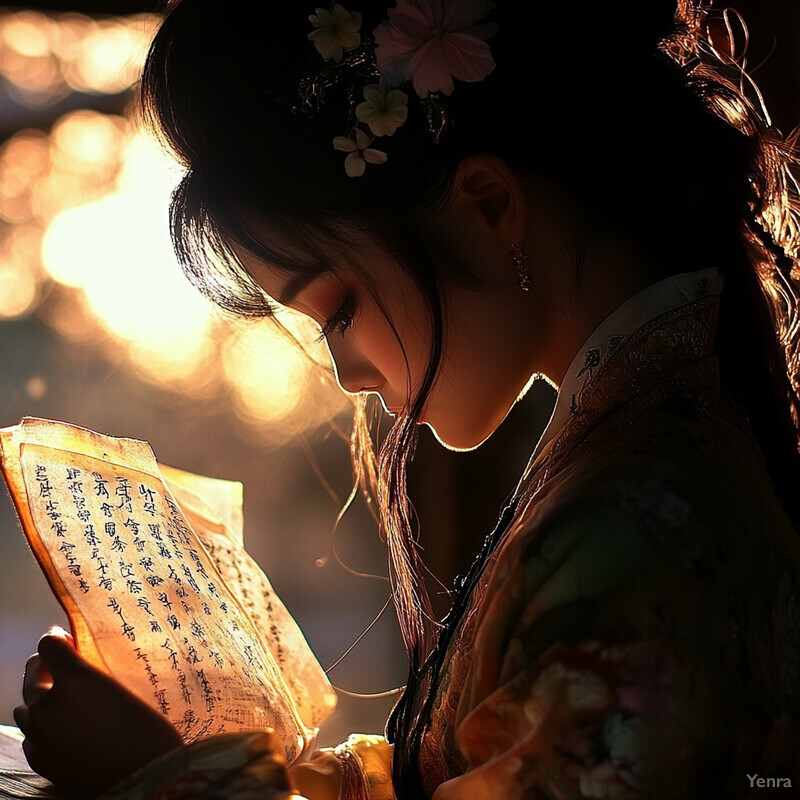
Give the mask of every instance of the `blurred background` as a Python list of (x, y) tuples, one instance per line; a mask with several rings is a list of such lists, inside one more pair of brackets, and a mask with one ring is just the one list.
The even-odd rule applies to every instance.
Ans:
[[(244, 482), (246, 544), (292, 612), (336, 686), (357, 693), (384, 692), (405, 682), (404, 658), (391, 608), (380, 614), (388, 598), (384, 549), (368, 511), (358, 503), (344, 518), (334, 538), (339, 559), (332, 554), (334, 522), (352, 483), (348, 447), (350, 406), (333, 385), (314, 331), (289, 317), (284, 321), (311, 353), (304, 356), (267, 322), (238, 321), (220, 315), (188, 286), (173, 259), (167, 229), (167, 204), (179, 170), (137, 124), (136, 86), (146, 48), (159, 20), (152, 4), (130, 0), (61, 0), (0, 7), (0, 426), (13, 425), (26, 415), (61, 419), (114, 435), (146, 439), (162, 462), (187, 470)], [(446, 587), (467, 566), (508, 495), (549, 415), (554, 393), (538, 383), (484, 448), (469, 454), (447, 453), (424, 431), (410, 480), (429, 565)], [(0, 723), (12, 722), (11, 709), (18, 703), (22, 668), (42, 632), (64, 618), (26, 546), (6, 493), (0, 495)], [(798, 121), (800, 6), (795, 0), (740, 3), (751, 32), (750, 63), (778, 127), (788, 132)], [(342, 696), (339, 707), (322, 740), (333, 744), (354, 730), (381, 731), (393, 698), (357, 699)], [(440, 613), (448, 607), (444, 590), (437, 599)], [(340, 656), (364, 634), (351, 653), (339, 663)], [(357, 577), (350, 570), (379, 577)]]

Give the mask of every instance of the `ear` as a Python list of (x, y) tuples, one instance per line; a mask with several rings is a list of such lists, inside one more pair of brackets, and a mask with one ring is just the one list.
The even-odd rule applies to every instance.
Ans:
[(458, 165), (453, 186), (452, 208), (459, 213), (464, 224), (478, 227), (500, 238), (507, 248), (513, 241), (522, 241), (525, 235), (528, 210), (527, 192), (512, 168), (502, 159), (492, 154), (480, 154), (464, 158)]

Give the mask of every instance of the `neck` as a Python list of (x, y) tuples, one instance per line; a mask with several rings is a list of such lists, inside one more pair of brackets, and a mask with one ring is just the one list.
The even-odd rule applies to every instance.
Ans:
[[(546, 319), (546, 347), (538, 349), (535, 373), (543, 374), (555, 384), (560, 385), (579, 348), (597, 326), (627, 299), (669, 274), (657, 264), (657, 260), (630, 238), (617, 232), (603, 221), (593, 220), (581, 210), (576, 213), (575, 204), (550, 190), (537, 196), (546, 203), (532, 204), (539, 218), (531, 222), (537, 244), (539, 263), (548, 265), (542, 273), (543, 289), (539, 298), (539, 310)], [(674, 271), (685, 271), (692, 268), (679, 264)]]

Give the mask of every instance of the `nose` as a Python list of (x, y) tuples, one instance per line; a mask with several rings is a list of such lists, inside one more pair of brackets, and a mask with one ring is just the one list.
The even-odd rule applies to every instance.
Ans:
[(376, 366), (356, 348), (348, 346), (345, 340), (328, 340), (328, 347), (333, 363), (338, 383), (345, 392), (355, 394), (364, 391), (377, 391), (384, 382), (384, 377)]

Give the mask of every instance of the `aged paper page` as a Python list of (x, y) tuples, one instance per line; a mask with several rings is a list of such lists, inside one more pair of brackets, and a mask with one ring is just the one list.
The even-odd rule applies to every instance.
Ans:
[[(237, 484), (225, 487), (221, 481), (188, 474), (161, 465), (162, 474), (194, 530), (215, 562), (220, 574), (248, 612), (267, 647), (271, 652), (295, 701), (299, 716), (307, 728), (316, 729), (329, 716), (336, 704), (336, 697), (326, 676), (308, 645), (301, 631), (273, 589), (266, 575), (243, 547), (241, 529), (230, 528), (238, 523), (230, 505), (235, 502)], [(229, 520), (229, 525), (223, 524), (223, 517)]]
[(62, 424), (28, 419), (21, 426), (1, 432), (4, 470), (32, 549), (68, 615), (80, 651), (170, 718), (187, 742), (225, 731), (274, 727), (279, 734), (291, 762), (313, 736), (300, 716), (276, 660), (204, 545), (199, 541), (159, 472), (150, 448), (145, 443), (113, 439)]

